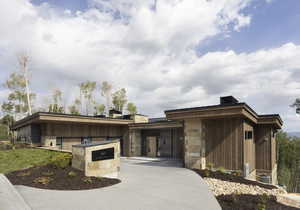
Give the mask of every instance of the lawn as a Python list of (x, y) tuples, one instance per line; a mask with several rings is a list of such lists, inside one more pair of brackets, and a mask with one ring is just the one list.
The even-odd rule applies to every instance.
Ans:
[(51, 158), (57, 156), (61, 154), (61, 152), (58, 152), (40, 149), (24, 148), (26, 149), (5, 150), (0, 150), (0, 173), (6, 173), (18, 170), (29, 168), (34, 166), (43, 165), (50, 163)]

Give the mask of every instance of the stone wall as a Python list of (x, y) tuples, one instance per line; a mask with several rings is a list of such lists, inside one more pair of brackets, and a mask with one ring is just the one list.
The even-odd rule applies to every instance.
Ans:
[[(72, 162), (72, 167), (81, 170), (85, 172), (85, 176), (102, 177), (117, 178), (119, 177), (120, 165), (120, 142), (118, 141), (112, 141), (114, 142), (109, 142), (104, 144), (102, 143), (87, 146), (83, 145), (72, 146), (72, 151), (73, 157)], [(114, 148), (114, 158), (112, 159), (102, 160), (96, 161), (92, 161), (92, 152), (98, 150), (108, 149), (109, 148)]]
[(277, 185), (278, 184), (277, 173), (277, 164), (276, 163), (273, 169), (272, 168), (272, 172), (271, 177), (272, 175), (271, 179), (272, 177), (272, 184)]
[(142, 142), (141, 130), (130, 130), (130, 156), (141, 156), (141, 140)]
[(185, 140), (184, 144), (185, 155), (184, 159), (185, 163), (185, 167), (188, 168), (203, 169), (206, 167), (205, 150), (205, 146), (204, 133), (202, 129), (202, 123), (201, 119), (186, 119), (184, 122), (184, 128)]
[(45, 147), (56, 147), (56, 136), (42, 136), (41, 139), (41, 145)]

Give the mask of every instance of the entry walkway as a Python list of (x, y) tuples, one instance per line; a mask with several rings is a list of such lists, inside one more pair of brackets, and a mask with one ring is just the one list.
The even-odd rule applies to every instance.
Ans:
[(192, 171), (181, 167), (181, 163), (177, 161), (165, 159), (129, 158), (122, 158), (121, 163), (121, 183), (110, 187), (93, 190), (79, 191), (62, 191), (44, 190), (21, 186), (17, 186), (16, 188), (24, 198), (27, 203), (31, 206), (33, 210), (125, 210), (197, 210), (201, 209), (206, 210), (222, 210), (213, 195), (209, 190), (202, 178)]

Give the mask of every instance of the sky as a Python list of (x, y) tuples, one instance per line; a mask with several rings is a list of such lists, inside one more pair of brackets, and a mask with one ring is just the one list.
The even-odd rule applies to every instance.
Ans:
[[(12, 72), (18, 71), (17, 57), (19, 53), (26, 52), (31, 57), (29, 66), (31, 81), (30, 90), (37, 94), (36, 107), (50, 103), (52, 90), (58, 88), (64, 92), (64, 102), (66, 106), (70, 105), (79, 94), (78, 83), (88, 80), (100, 82), (107, 81), (112, 83), (115, 90), (123, 87), (127, 89), (128, 99), (136, 104), (140, 113), (155, 117), (165, 116), (163, 110), (218, 104), (220, 96), (232, 95), (242, 102), (245, 102), (260, 114), (279, 113), (284, 121), (284, 130), (291, 132), (300, 130), (300, 118), (290, 106), (296, 98), (300, 96), (300, 0), (294, 0), (89, 0), (1, 0), (0, 8), (0, 83), (4, 82)], [(6, 100), (8, 92), (2, 85), (0, 91), (0, 103)], [(98, 90), (95, 94), (98, 103), (105, 103)]]

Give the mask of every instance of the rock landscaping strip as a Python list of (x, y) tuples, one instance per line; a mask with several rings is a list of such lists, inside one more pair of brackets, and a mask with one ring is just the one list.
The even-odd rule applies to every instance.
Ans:
[(120, 183), (119, 179), (102, 178), (92, 177), (85, 177), (84, 172), (73, 168), (71, 166), (67, 166), (63, 168), (52, 166), (54, 165), (49, 164), (44, 166), (38, 166), (23, 170), (16, 171), (6, 174), (7, 178), (15, 185), (23, 185), (38, 188), (44, 189), (61, 190), (80, 190), (93, 189), (105, 187)]
[(255, 185), (250, 185), (233, 182), (220, 180), (213, 178), (204, 178), (210, 189), (214, 194), (216, 196), (223, 195), (227, 195), (235, 193), (236, 194), (243, 194), (260, 195), (264, 194), (276, 196), (280, 194), (286, 193), (285, 192), (285, 191), (281, 189), (273, 188), (275, 189), (268, 189)]
[(296, 205), (291, 205), (283, 199), (280, 199), (282, 196), (287, 194), (285, 190), (272, 185), (265, 184), (258, 182), (246, 179), (242, 177), (218, 171), (200, 170), (195, 170), (204, 180), (207, 184), (209, 188), (215, 195), (223, 210), (239, 210), (270, 209), (274, 210), (278, 209), (283, 210), (294, 210), (298, 209)]

